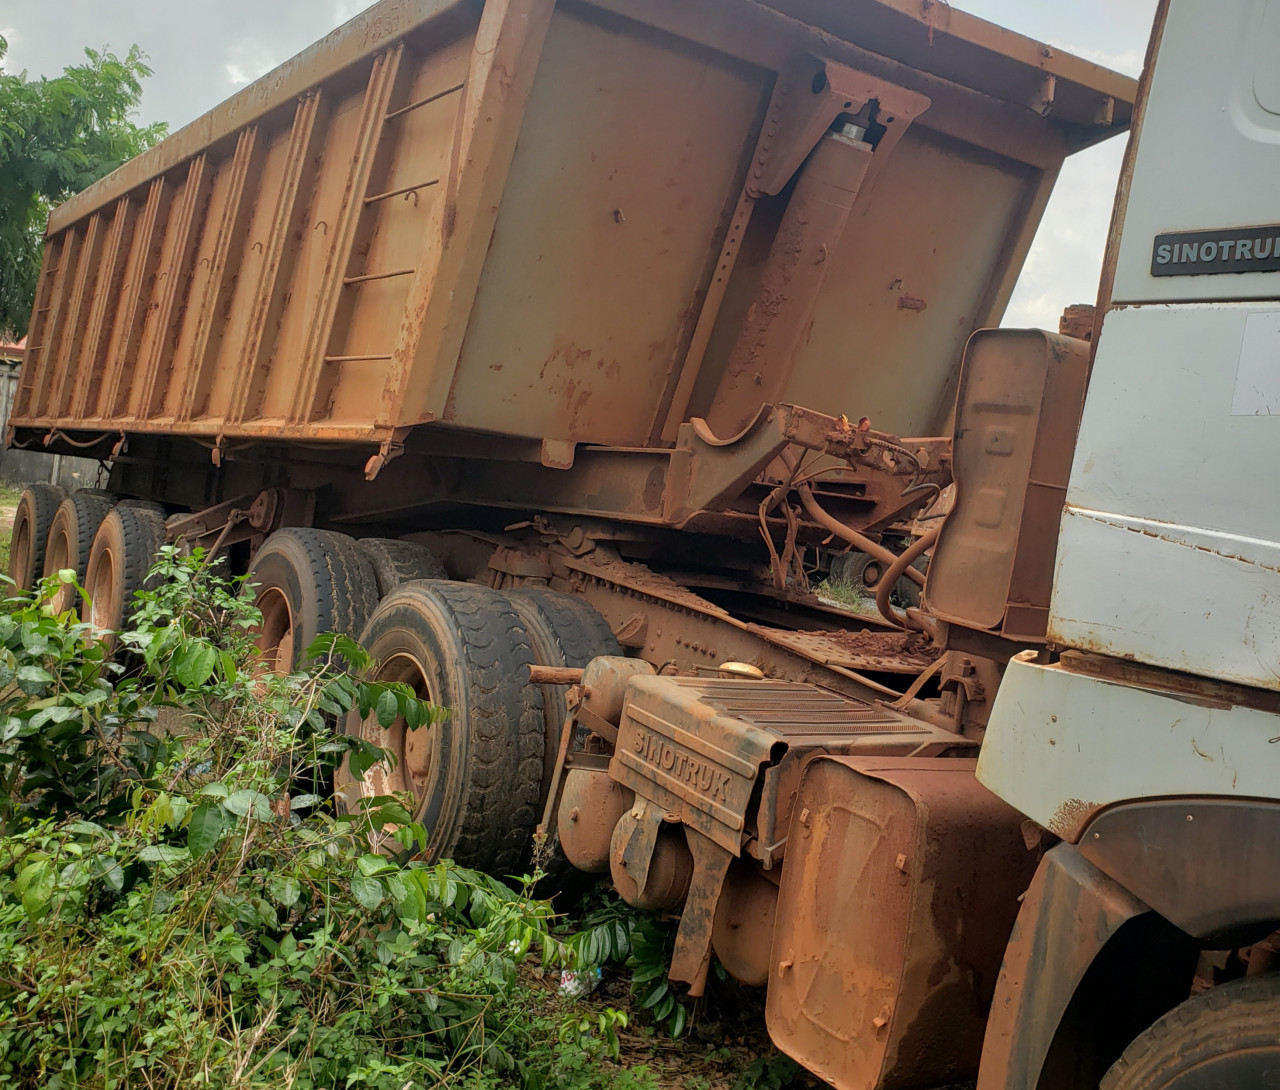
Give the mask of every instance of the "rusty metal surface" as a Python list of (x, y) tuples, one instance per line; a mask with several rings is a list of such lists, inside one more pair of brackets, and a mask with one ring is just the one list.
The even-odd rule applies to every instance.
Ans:
[(1085, 973), (1109, 939), (1129, 920), (1149, 910), (1143, 902), (1080, 855), (1073, 846), (1062, 843), (1045, 854), (1023, 898), (1000, 969), (983, 1044), (976, 1090), (1025, 1090), (1036, 1085), (1060, 1022)]
[(1203, 706), (1224, 708), (1239, 706), (1274, 714), (1280, 714), (1280, 693), (1153, 666), (1143, 663), (1090, 652), (1071, 649), (1062, 653), (1057, 661), (1060, 668), (1070, 673), (1082, 674), (1108, 681), (1169, 694)]
[(570, 769), (566, 774), (559, 806), (557, 825), (560, 844), (565, 856), (577, 869), (590, 873), (606, 873), (609, 869), (610, 843), (615, 825), (632, 803), (632, 793), (603, 772), (584, 769)]
[(764, 986), (768, 980), (778, 895), (778, 885), (749, 862), (738, 859), (730, 863), (712, 926), (712, 946), (717, 957), (728, 973), (737, 980), (752, 986)]
[[(526, 439), (541, 447), (541, 469), (571, 466), (582, 443), (618, 446), (616, 462), (638, 461), (695, 417), (749, 419), (766, 400), (813, 403), (906, 435), (941, 431), (963, 335), (999, 315), (1062, 156), (1127, 124), (1130, 81), (968, 18), (939, 30), (939, 50), (918, 47), (928, 21), (864, 0), (861, 18), (809, 0), (711, 0), (699, 5), (536, 0), (385, 0), (340, 30), (54, 213), (14, 422), (20, 441), (115, 443), (122, 433), (265, 440), (316, 439), (373, 445), (372, 476), (409, 446), (407, 429), (442, 421), (446, 449), (468, 430)], [(823, 235), (822, 270), (780, 224), (802, 218), (805, 186), (820, 186), (833, 111), (865, 115), (866, 181)], [(801, 257), (782, 287), (762, 290), (782, 306), (770, 320), (754, 303), (770, 253)], [(740, 386), (753, 353), (734, 344), (768, 344), (768, 382)], [(1058, 93), (1047, 116), (1027, 105), (1050, 78)], [(912, 382), (902, 385), (883, 359), (912, 359)], [(733, 357), (735, 392), (716, 395)], [(523, 496), (521, 480), (512, 476), (504, 496)]]
[(1052, 588), (1057, 533), (1083, 402), (1090, 347), (1087, 341), (1037, 331), (987, 330), (974, 334), (967, 346), (958, 393), (952, 473), (955, 480), (955, 505), (943, 525), (925, 589), (925, 610), (950, 623), (995, 632), (1013, 640), (1043, 640)]
[[(742, 717), (742, 711), (779, 709), (793, 720), (803, 718), (803, 711), (794, 705), (801, 698), (827, 696), (812, 687), (772, 682), (708, 680), (654, 677), (634, 679), (629, 686), (610, 774), (629, 788), (659, 803), (666, 810), (734, 854), (740, 851), (747, 809), (761, 766), (781, 756), (785, 744), (778, 732)], [(830, 715), (829, 702), (856, 714), (858, 709), (842, 698), (830, 696), (819, 714)]]
[(853, 650), (862, 637), (802, 634), (743, 621), (684, 586), (643, 566), (611, 558), (598, 549), (594, 555), (564, 561), (571, 575), (564, 588), (584, 595), (618, 632), (632, 625), (637, 633), (636, 651), (651, 662), (677, 661), (683, 669), (700, 666), (714, 668), (729, 660), (748, 662), (762, 669), (767, 676), (805, 682), (820, 682), (856, 698), (869, 699), (899, 695), (864, 676), (859, 670), (867, 668), (911, 673), (922, 657), (917, 645), (900, 642), (896, 645), (913, 665), (902, 667), (890, 644), (877, 645), (873, 639), (860, 653)]
[[(719, 914), (734, 912), (721, 888), (735, 859), (775, 868), (789, 846), (785, 831), (795, 803), (799, 774), (805, 760), (827, 752), (901, 754), (946, 752), (966, 746), (965, 740), (890, 710), (809, 685), (762, 680), (656, 677), (637, 677), (628, 685), (609, 773), (635, 794), (635, 804), (615, 827), (611, 863), (616, 888), (625, 900), (642, 906), (668, 908), (677, 894), (685, 898), (669, 977), (689, 983), (693, 995), (702, 993)], [(769, 913), (752, 909), (738, 924), (750, 924), (747, 935), (722, 938), (726, 943), (768, 943), (759, 930)], [(743, 948), (733, 957), (750, 979), (760, 976), (749, 960), (761, 954)], [(682, 827), (689, 851), (673, 840), (671, 829)]]
[(794, 811), (788, 854), (780, 888), (766, 1011), (771, 1036), (779, 1047), (840, 1090), (933, 1086), (971, 1078), (976, 1072), (981, 1038), (1004, 946), (1037, 859), (1023, 840), (1022, 817), (975, 781), (972, 760), (919, 760), (884, 758), (817, 758), (807, 765)]
[(1280, 919), (1280, 877), (1273, 863), (1280, 855), (1280, 804), (1271, 801), (1203, 798), (1175, 798), (1118, 804), (1098, 814), (1085, 829), (1078, 845), (1079, 853), (1176, 926), (1194, 937), (1207, 939), (1244, 925)]

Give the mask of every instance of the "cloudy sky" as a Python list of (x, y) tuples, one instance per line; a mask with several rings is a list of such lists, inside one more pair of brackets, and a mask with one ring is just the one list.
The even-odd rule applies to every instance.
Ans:
[[(11, 73), (25, 69), (32, 75), (56, 75), (64, 65), (80, 60), (82, 46), (108, 46), (121, 53), (135, 42), (147, 52), (156, 75), (146, 85), (141, 119), (166, 121), (176, 130), (368, 6), (367, 0), (28, 0), (0, 1), (0, 31), (11, 47), (2, 67)], [(1056, 328), (1058, 314), (1067, 303), (1093, 302), (1123, 142), (1117, 138), (1068, 160), (1006, 317), (1006, 325)], [(955, 0), (952, 5), (1134, 76), (1140, 70), (1156, 0)]]

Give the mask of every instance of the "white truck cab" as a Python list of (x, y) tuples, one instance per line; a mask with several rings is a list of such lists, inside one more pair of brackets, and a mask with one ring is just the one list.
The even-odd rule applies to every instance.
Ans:
[(1027, 895), (1005, 962), (986, 1039), (980, 1087), (1092, 1086), (1117, 1087), (1280, 1087), (1280, 1003), (1266, 943), (1255, 948), (1247, 977), (1188, 1000), (1186, 966), (1207, 949), (1238, 952), (1276, 930), (1280, 901), (1280, 492), (1274, 469), (1280, 462), (1280, 3), (1275, 0), (1166, 0), (1159, 9), (1112, 225), (1090, 379), (1061, 523), (1046, 653), (1026, 652), (1011, 661), (997, 696), (977, 767), (980, 781), (1063, 842), (1048, 852)]

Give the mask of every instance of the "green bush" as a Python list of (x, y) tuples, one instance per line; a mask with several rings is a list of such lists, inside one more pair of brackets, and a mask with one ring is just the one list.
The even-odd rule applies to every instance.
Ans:
[(367, 666), (368, 655), (349, 639), (327, 637), (311, 648), (317, 664), (288, 678), (261, 670), (249, 634), (256, 619), (249, 590), (205, 562), (168, 548), (157, 566), (158, 589), (141, 596), (129, 629), (120, 635), (123, 666), (106, 660), (95, 633), (71, 614), (52, 615), (49, 585), (33, 596), (11, 598), (0, 614), (0, 1084), (22, 1088), (382, 1088), (514, 1086), (566, 1090), (652, 1086), (649, 1073), (600, 1066), (617, 1051), (625, 1014), (570, 1010), (528, 965), (531, 951), (549, 965), (571, 956), (553, 935), (551, 908), (527, 895), (535, 876), (518, 879), (519, 889), (445, 861), (428, 865), (413, 858), (426, 835), (398, 797), (369, 799), (356, 814), (334, 813), (323, 786), (344, 759), (358, 774), (387, 754), (334, 728), (349, 709), (426, 726), (447, 713), (418, 701), (406, 686), (365, 683), (349, 670)]

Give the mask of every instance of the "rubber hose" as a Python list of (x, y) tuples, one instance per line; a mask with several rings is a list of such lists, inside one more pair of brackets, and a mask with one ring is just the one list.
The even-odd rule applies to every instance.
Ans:
[[(813, 519), (829, 531), (886, 566), (890, 566), (897, 560), (897, 556), (890, 550), (841, 522), (822, 508), (816, 500), (808, 483), (800, 483), (797, 488), (802, 504)], [(924, 576), (913, 568), (905, 573), (922, 587), (924, 584)]]
[(917, 540), (901, 554), (895, 558), (889, 568), (885, 571), (876, 587), (876, 605), (882, 616), (900, 628), (908, 629), (906, 614), (899, 615), (893, 608), (890, 602), (890, 596), (899, 579), (904, 573), (913, 572), (920, 576), (919, 582), (923, 585), (924, 577), (911, 566), (916, 559), (935, 544), (939, 536), (941, 527), (936, 527)]

